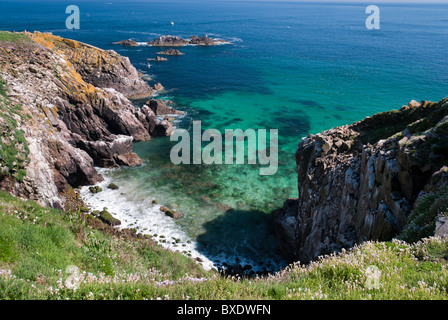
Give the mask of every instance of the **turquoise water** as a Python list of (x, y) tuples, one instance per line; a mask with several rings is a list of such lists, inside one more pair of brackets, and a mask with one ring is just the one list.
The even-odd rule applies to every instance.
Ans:
[[(410, 100), (439, 100), (448, 94), (448, 68), (446, 62), (448, 35), (448, 5), (381, 5), (381, 30), (366, 30), (366, 4), (331, 4), (319, 3), (218, 1), (111, 2), (79, 2), (81, 13), (81, 30), (65, 30), (65, 2), (27, 5), (22, 2), (0, 1), (0, 29), (49, 31), (61, 36), (80, 40), (128, 56), (138, 69), (153, 79), (150, 83), (161, 82), (168, 91), (158, 98), (173, 100), (186, 115), (175, 120), (176, 127), (191, 130), (192, 121), (201, 119), (203, 129), (279, 129), (279, 169), (275, 176), (259, 176), (259, 165), (172, 165), (169, 155), (173, 143), (166, 137), (135, 144), (134, 149), (144, 161), (144, 165), (136, 168), (123, 168), (104, 172), (105, 176), (120, 185), (120, 194), (106, 193), (96, 198), (84, 193), (92, 206), (106, 206), (121, 218), (132, 215), (132, 225), (162, 241), (161, 233), (176, 229), (174, 238), (180, 239), (191, 254), (198, 253), (219, 267), (223, 263), (249, 263), (258, 270), (275, 270), (284, 264), (278, 253), (271, 212), (282, 205), (285, 198), (298, 196), (294, 152), (301, 137), (337, 126), (348, 124), (378, 112), (399, 108)], [(161, 63), (146, 60), (154, 57), (159, 49), (146, 46), (127, 48), (114, 45), (115, 41), (131, 38), (141, 43), (166, 34), (186, 37), (205, 34), (230, 41), (232, 44), (213, 47), (185, 47), (180, 50), (187, 54)], [(175, 208), (185, 216), (175, 222), (158, 214), (160, 204)], [(158, 224), (143, 221), (143, 217), (149, 217)], [(194, 245), (185, 245), (190, 240)], [(177, 249), (183, 251), (180, 243)]]

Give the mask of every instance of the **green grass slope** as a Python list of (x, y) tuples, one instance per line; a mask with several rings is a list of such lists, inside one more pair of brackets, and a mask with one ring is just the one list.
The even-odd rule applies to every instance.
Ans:
[[(41, 207), (34, 202), (20, 200), (4, 192), (0, 192), (0, 299), (156, 299), (241, 300), (250, 299), (254, 300), (275, 299), (285, 300), (340, 299), (446, 299), (448, 286), (447, 260), (448, 256), (448, 240), (428, 238), (411, 245), (400, 241), (389, 243), (367, 242), (341, 254), (324, 257), (306, 266), (296, 264), (274, 275), (256, 278), (226, 277), (214, 271), (206, 272), (195, 262), (182, 255), (162, 249), (147, 239), (129, 238), (99, 230), (80, 214), (69, 214), (56, 210)], [(376, 278), (372, 276), (371, 270), (377, 270)]]

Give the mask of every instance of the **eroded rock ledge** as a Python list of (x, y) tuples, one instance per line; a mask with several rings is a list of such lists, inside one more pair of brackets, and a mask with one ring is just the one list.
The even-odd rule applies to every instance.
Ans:
[[(21, 111), (14, 115), (18, 128), (23, 133), (29, 150), (25, 177), (21, 180), (14, 179), (7, 173), (15, 168), (2, 168), (0, 176), (0, 187), (16, 195), (36, 200), (42, 204), (54, 207), (64, 207), (71, 187), (95, 183), (103, 178), (96, 171), (94, 166), (111, 167), (122, 165), (134, 166), (140, 164), (141, 160), (132, 150), (132, 142), (149, 140), (153, 135), (169, 135), (172, 131), (171, 123), (158, 122), (156, 114), (148, 105), (137, 109), (129, 99), (143, 99), (154, 95), (154, 90), (143, 80), (127, 58), (119, 55), (113, 51), (107, 51), (82, 43), (43, 33), (11, 34), (11, 42), (0, 42), (0, 75), (8, 89), (7, 95), (12, 104), (20, 105)], [(8, 136), (9, 132), (3, 132), (2, 136)]]
[(413, 101), (399, 110), (381, 113), (348, 126), (336, 128), (301, 139), (296, 152), (299, 198), (286, 200), (283, 208), (275, 213), (275, 226), (281, 250), (287, 259), (304, 263), (315, 259), (319, 256), (336, 252), (367, 240), (387, 241), (398, 235), (404, 228), (418, 198), (422, 196), (430, 189), (434, 189), (433, 177), (445, 165), (448, 154), (448, 97), (438, 103), (426, 102), (418, 103)]

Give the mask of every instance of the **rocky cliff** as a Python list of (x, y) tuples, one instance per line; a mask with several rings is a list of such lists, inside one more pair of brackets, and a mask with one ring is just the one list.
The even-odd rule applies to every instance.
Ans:
[(386, 241), (405, 233), (408, 238), (413, 240), (433, 234), (436, 224), (447, 211), (448, 202), (445, 198), (437, 204), (431, 203), (426, 204), (434, 207), (416, 220), (409, 217), (416, 217), (417, 205), (427, 200), (429, 194), (433, 194), (446, 186), (448, 155), (448, 97), (438, 103), (413, 101), (400, 109), (378, 114), (353, 124), (333, 129), (303, 138), (296, 152), (299, 198), (286, 200), (283, 208), (275, 213), (275, 226), (282, 252), (291, 261), (308, 262), (322, 255), (336, 252), (367, 240)]
[(119, 55), (113, 51), (107, 51), (82, 43), (43, 33), (15, 33), (1, 32), (0, 37), (0, 57), (1, 103), (0, 124), (2, 137), (0, 160), (0, 188), (22, 197), (34, 199), (44, 205), (55, 207), (64, 207), (73, 193), (71, 188), (87, 184), (93, 184), (102, 179), (95, 170), (95, 166), (110, 167), (121, 165), (135, 166), (142, 162), (132, 150), (132, 142), (149, 140), (153, 135), (169, 135), (172, 131), (171, 124), (166, 121), (158, 122), (155, 112), (148, 105), (137, 109), (129, 99), (141, 99), (153, 95), (154, 91), (131, 64), (128, 58)]

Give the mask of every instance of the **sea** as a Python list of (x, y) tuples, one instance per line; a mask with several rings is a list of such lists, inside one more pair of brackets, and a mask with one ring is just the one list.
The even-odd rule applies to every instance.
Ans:
[[(0, 30), (17, 31), (41, 31), (80, 41), (127, 56), (152, 86), (159, 82), (166, 88), (155, 98), (172, 101), (176, 109), (186, 112), (172, 120), (176, 130), (184, 129), (192, 133), (194, 121), (201, 121), (202, 130), (213, 129), (223, 133), (227, 129), (278, 130), (278, 148), (271, 148), (278, 156), (278, 171), (272, 175), (260, 175), (261, 164), (173, 164), (169, 154), (178, 141), (171, 141), (169, 137), (134, 143), (134, 151), (144, 160), (142, 165), (131, 168), (98, 169), (105, 179), (100, 185), (102, 192), (93, 195), (85, 186), (80, 191), (85, 201), (93, 210), (106, 209), (123, 222), (121, 227), (134, 228), (139, 232), (150, 236), (160, 245), (191, 257), (208, 269), (222, 270), (238, 265), (249, 273), (276, 272), (289, 264), (281, 256), (275, 232), (273, 214), (289, 198), (298, 196), (295, 150), (302, 137), (325, 130), (355, 122), (379, 112), (400, 108), (412, 99), (438, 101), (448, 95), (448, 4), (377, 3), (379, 28), (368, 28), (366, 22), (372, 12), (366, 11), (368, 2), (238, 1), (193, 0), (141, 1), (104, 0), (84, 1), (18, 1), (0, 1)], [(178, 48), (185, 55), (168, 57), (167, 61), (158, 62), (154, 60), (161, 48), (147, 46), (147, 42), (163, 35), (185, 37), (206, 35), (229, 42), (218, 46), (187, 46)], [(66, 21), (72, 12), (65, 13), (69, 4), (79, 7), (79, 29), (67, 29)], [(182, 218), (174, 220), (160, 210), (161, 205), (182, 213)], [(113, 42), (132, 38), (140, 44), (135, 47), (123, 47)], [(118, 191), (106, 188), (112, 182), (119, 186)], [(134, 101), (135, 107), (141, 107), (145, 101)]]

